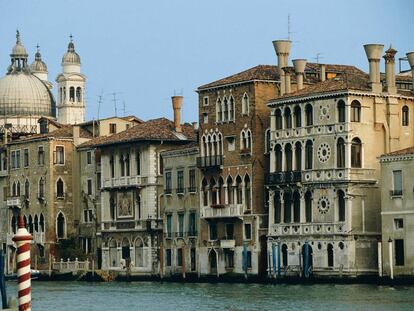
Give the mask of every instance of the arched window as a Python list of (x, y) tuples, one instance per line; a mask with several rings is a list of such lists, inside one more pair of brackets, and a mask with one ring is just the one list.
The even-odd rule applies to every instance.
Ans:
[(33, 220), (31, 215), (29, 215), (28, 220), (28, 229), (30, 233), (33, 233), (34, 226), (33, 224)]
[(292, 119), (291, 112), (290, 108), (286, 107), (288, 108), (285, 108), (285, 114), (284, 112), (285, 122), (285, 128), (288, 129), (292, 128)]
[(231, 176), (229, 175), (227, 179), (227, 202), (228, 200), (227, 204), (233, 204), (234, 200), (233, 199), (233, 181)]
[(17, 220), (15, 216), (13, 215), (11, 219), (11, 231), (15, 234), (17, 231)]
[(39, 198), (44, 198), (45, 182), (43, 177), (41, 177), (39, 181), (38, 190), (39, 190), (38, 195)]
[(212, 205), (216, 205), (218, 204), (217, 195), (217, 191), (216, 182), (214, 178), (211, 178), (210, 181), (210, 187), (211, 199), (211, 203)]
[(59, 178), (56, 183), (56, 197), (59, 198), (63, 198), (64, 196), (64, 184), (62, 179), (60, 178)]
[(40, 214), (39, 223), (39, 228), (41, 232), (45, 232), (45, 225), (44, 218), (43, 214)]
[(276, 192), (274, 196), (274, 223), (280, 223), (281, 221), (281, 208), (280, 193), (278, 192)]
[(227, 98), (224, 98), (223, 103), (223, 113), (222, 111), (223, 117), (223, 121), (228, 121), (228, 110), (229, 110), (228, 106), (228, 102)]
[(276, 130), (281, 130), (283, 128), (283, 124), (282, 113), (280, 109), (276, 109), (275, 114), (275, 122)]
[(240, 141), (241, 149), (242, 150), (248, 149), (247, 148), (247, 139), (246, 134), (244, 130), (242, 130), (241, 134), (240, 138), (241, 136), (241, 143)]
[(136, 199), (136, 203), (137, 207), (136, 205), (137, 215), (137, 219), (142, 219), (141, 201), (141, 196), (137, 194)]
[(244, 93), (242, 100), (242, 114), (249, 114), (249, 98), (247, 94), (248, 93)]
[(282, 250), (282, 263), (283, 267), (287, 267), (288, 265), (288, 248), (286, 244), (283, 244), (282, 247), (281, 252)]
[(356, 168), (361, 168), (362, 166), (362, 144), (360, 139), (358, 138), (354, 138), (353, 140), (352, 138), (351, 149), (351, 167)]
[(306, 122), (306, 126), (312, 126), (313, 124), (313, 108), (311, 104), (307, 104), (305, 108)]
[(24, 189), (24, 194), (26, 199), (29, 199), (30, 197), (30, 187), (29, 180), (27, 179), (25, 180)]
[(281, 172), (282, 170), (282, 148), (279, 144), (275, 146), (275, 171), (277, 172)]
[(327, 247), (327, 253), (328, 263), (328, 267), (333, 267), (334, 265), (334, 260), (333, 245), (329, 243)]
[(358, 100), (353, 100), (351, 104), (351, 122), (360, 122), (361, 120), (361, 105)]
[(234, 99), (231, 95), (229, 102), (229, 113), (228, 120), (230, 121), (234, 121), (234, 109), (235, 111), (234, 103)]
[(339, 138), (337, 141), (337, 167), (340, 168), (344, 168), (345, 166), (345, 143), (343, 138)]
[(66, 92), (66, 87), (63, 87), (63, 101), (66, 100), (67, 95)]
[(224, 186), (224, 182), (222, 177), (220, 177), (218, 181), (218, 185), (216, 190), (217, 192), (218, 202), (216, 203), (220, 205), (224, 204), (224, 190), (223, 192)]
[(130, 258), (130, 244), (128, 239), (126, 238), (125, 237), (122, 241), (122, 259), (128, 260), (129, 262)]
[(310, 140), (309, 139), (306, 143), (305, 150), (305, 169), (312, 169), (313, 165), (313, 142)]
[(144, 267), (144, 245), (140, 237), (135, 240), (135, 266), (140, 267)]
[(252, 147), (252, 137), (251, 132), (248, 128), (247, 133), (247, 141), (248, 149), (250, 149), (251, 151)]
[(77, 87), (76, 92), (76, 100), (77, 102), (81, 102), (82, 100), (82, 91), (81, 87)]
[(291, 194), (289, 191), (285, 191), (284, 194), (283, 198), (284, 200), (284, 223), (290, 223), (291, 221), (291, 205), (292, 201), (291, 198)]
[(345, 195), (343, 191), (342, 190), (338, 190), (337, 194), (338, 206), (338, 221), (343, 222), (345, 221)]
[(251, 189), (250, 182), (250, 178), (248, 174), (246, 174), (244, 178), (245, 197), (245, 205), (247, 210), (250, 210), (251, 208), (251, 197), (250, 193)]
[(216, 104), (216, 120), (217, 122), (221, 122), (222, 120), (222, 103), (220, 98), (218, 98)]
[(404, 105), (406, 106), (403, 106), (402, 111), (402, 126), (408, 126), (409, 124), (409, 110), (408, 106)]
[(345, 102), (343, 100), (339, 100), (337, 104), (337, 108), (338, 122), (341, 123), (345, 122)]
[(58, 239), (62, 239), (66, 237), (66, 222), (63, 213), (59, 212), (56, 223), (56, 231), (57, 237)]
[(69, 92), (69, 98), (71, 102), (74, 102), (75, 100), (75, 89), (74, 87), (70, 87)]
[(296, 142), (295, 147), (295, 170), (298, 171), (302, 170), (302, 146), (300, 142)]
[(293, 220), (295, 223), (299, 223), (300, 221), (300, 208), (301, 210), (300, 201), (300, 193), (297, 191), (295, 191), (293, 197), (293, 212), (294, 210), (293, 216)]
[(292, 147), (290, 143), (286, 144), (284, 150), (285, 148), (285, 155), (286, 167), (286, 171), (292, 171)]
[(294, 111), (295, 127), (298, 128), (302, 126), (302, 123), (301, 108), (298, 104), (296, 107), (295, 105)]
[(240, 176), (237, 176), (236, 181), (236, 203), (239, 204), (243, 204), (243, 199), (242, 180)]
[(118, 256), (117, 243), (115, 239), (112, 239), (109, 243), (109, 256), (110, 266), (115, 267), (119, 266), (118, 265)]
[(202, 182), (203, 198), (203, 206), (208, 206), (208, 184), (205, 178), (203, 178)]
[(312, 222), (312, 195), (310, 191), (307, 191), (305, 195), (305, 216), (306, 222)]

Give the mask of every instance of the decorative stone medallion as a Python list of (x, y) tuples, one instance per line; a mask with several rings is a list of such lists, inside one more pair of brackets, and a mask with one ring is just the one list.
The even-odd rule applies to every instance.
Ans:
[(328, 212), (330, 206), (330, 202), (328, 198), (324, 196), (322, 198), (321, 196), (319, 200), (318, 201), (318, 209), (321, 214), (326, 214), (324, 213)]
[(317, 153), (318, 154), (318, 158), (321, 163), (324, 163), (329, 160), (331, 153), (331, 149), (329, 145), (325, 143), (323, 143), (319, 145)]

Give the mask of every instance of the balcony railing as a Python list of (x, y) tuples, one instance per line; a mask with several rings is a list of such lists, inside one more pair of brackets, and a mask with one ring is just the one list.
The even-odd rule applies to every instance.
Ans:
[(177, 238), (192, 237), (197, 237), (197, 233), (198, 234), (196, 230), (190, 230), (192, 231), (188, 231), (184, 232), (185, 231), (179, 232), (164, 232), (164, 238), (168, 239), (172, 239), (173, 237)]
[(301, 171), (285, 171), (287, 172), (282, 172), (270, 173), (266, 175), (266, 184), (268, 185), (289, 184), (299, 182), (301, 182)]
[(234, 249), (235, 247), (235, 240), (233, 239), (229, 240), (231, 239), (227, 239), (225, 240), (220, 240), (220, 247), (223, 248), (227, 248)]
[(270, 226), (270, 234), (273, 235), (279, 236), (315, 234), (323, 234), (327, 235), (336, 234), (345, 234), (348, 232), (347, 227), (345, 222), (333, 222), (331, 223), (282, 223), (274, 224)]
[(202, 168), (208, 168), (219, 167), (223, 165), (223, 156), (221, 155), (214, 155), (216, 156), (211, 156), (197, 157), (197, 167)]
[(21, 207), (21, 201), (20, 197), (11, 197), (7, 198), (7, 207)]
[(147, 177), (141, 176), (123, 176), (121, 177), (107, 178), (103, 180), (103, 187), (106, 188), (116, 187), (135, 186), (141, 186), (147, 183)]
[(201, 208), (201, 213), (200, 217), (203, 218), (222, 218), (239, 217), (243, 216), (244, 212), (244, 205), (242, 204), (222, 204), (224, 205), (219, 205), (205, 206)]

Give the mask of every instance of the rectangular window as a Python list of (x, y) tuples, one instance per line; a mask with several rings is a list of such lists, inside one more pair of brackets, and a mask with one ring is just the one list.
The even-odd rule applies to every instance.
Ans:
[(184, 214), (178, 214), (178, 237), (183, 237), (184, 235)]
[(396, 170), (394, 171), (393, 172), (393, 188), (392, 195), (397, 196), (401, 196), (402, 194), (402, 171), (400, 170)]
[(227, 224), (225, 225), (226, 231), (226, 239), (229, 240), (233, 240), (234, 238), (234, 224)]
[(16, 150), (16, 168), (20, 168), (20, 150)]
[(233, 268), (234, 266), (234, 251), (233, 251), (229, 249), (225, 249), (224, 251), (225, 259), (225, 268)]
[(64, 154), (64, 147), (62, 146), (56, 146), (55, 151), (55, 156), (54, 163), (57, 164), (61, 165), (64, 164), (64, 159), (65, 161)]
[(183, 258), (182, 253), (183, 255), (182, 248), (178, 248), (177, 251), (177, 266), (182, 266), (182, 262)]
[(196, 250), (195, 248), (191, 248), (190, 255), (191, 263), (190, 267), (192, 272), (196, 270)]
[(162, 175), (164, 172), (164, 167), (163, 158), (161, 154), (160, 154), (158, 159), (159, 175)]
[(184, 172), (182, 171), (177, 171), (177, 187), (176, 191), (181, 194), (184, 193)]
[(217, 240), (217, 224), (213, 223), (212, 222), (209, 226), (209, 236), (210, 240)]
[(210, 97), (206, 96), (204, 97), (203, 98), (203, 106), (208, 106), (209, 104), (209, 98)]
[(228, 151), (234, 151), (235, 149), (235, 137), (226, 137), (227, 144), (228, 148)]
[(29, 165), (29, 149), (25, 148), (27, 149), (24, 149), (24, 167), (28, 167)]
[(87, 163), (88, 165), (92, 164), (92, 153), (93, 152), (89, 151), (87, 153)]
[(110, 122), (109, 127), (110, 134), (115, 134), (117, 130), (116, 128), (116, 124), (115, 123), (111, 123)]
[(394, 219), (394, 223), (395, 227), (396, 230), (401, 229), (405, 228), (404, 227), (404, 223), (402, 218), (396, 218), (398, 219)]
[(171, 249), (166, 249), (166, 266), (171, 266), (171, 259), (172, 255), (171, 253)]
[(92, 195), (93, 194), (93, 190), (92, 181), (93, 180), (89, 179), (87, 181), (87, 193), (88, 195)]
[(194, 212), (190, 212), (189, 217), (189, 236), (196, 236), (196, 213)]
[(190, 169), (189, 172), (189, 192), (192, 193), (196, 192), (196, 170), (194, 169)]
[(173, 215), (169, 214), (167, 216), (167, 229), (166, 227), (167, 233), (167, 237), (170, 238), (172, 237), (172, 216)]
[(44, 157), (45, 153), (44, 155), (44, 150), (43, 146), (39, 146), (38, 149), (38, 165), (44, 165), (45, 159)]
[(171, 186), (172, 188), (171, 181), (171, 172), (166, 172), (165, 175), (165, 193), (167, 194), (171, 194)]
[(246, 223), (245, 225), (244, 223), (244, 229), (245, 239), (247, 240), (251, 240), (252, 236), (251, 238), (251, 225), (250, 223)]
[(16, 153), (15, 151), (11, 151), (11, 167), (12, 169), (16, 168)]
[(396, 239), (395, 242), (395, 265), (398, 266), (404, 266), (404, 240), (402, 239)]

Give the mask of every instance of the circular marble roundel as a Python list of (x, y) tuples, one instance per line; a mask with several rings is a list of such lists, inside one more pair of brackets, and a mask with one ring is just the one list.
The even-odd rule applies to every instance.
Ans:
[(331, 153), (331, 149), (329, 145), (325, 143), (321, 143), (323, 144), (319, 145), (317, 153), (318, 154), (318, 158), (320, 162), (324, 163), (329, 160)]
[(318, 209), (320, 213), (324, 214), (329, 210), (330, 204), (329, 199), (327, 197), (323, 196), (324, 197), (320, 197), (320, 199), (318, 201)]

